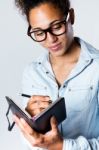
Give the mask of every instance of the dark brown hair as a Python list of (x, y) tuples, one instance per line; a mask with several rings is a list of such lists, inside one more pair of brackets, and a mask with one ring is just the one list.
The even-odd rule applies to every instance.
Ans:
[(18, 8), (22, 11), (22, 13), (26, 15), (28, 21), (29, 15), (29, 11), (34, 8), (38, 6), (43, 3), (50, 3), (54, 5), (56, 7), (60, 9), (60, 10), (63, 14), (67, 14), (68, 11), (70, 7), (70, 1), (68, 0), (15, 0), (15, 3)]

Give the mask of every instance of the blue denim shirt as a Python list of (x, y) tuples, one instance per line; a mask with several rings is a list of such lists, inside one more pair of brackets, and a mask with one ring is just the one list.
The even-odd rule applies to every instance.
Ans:
[[(54, 73), (53, 73), (49, 60), (49, 54), (45, 53), (40, 57), (27, 66), (24, 72), (23, 81), (23, 93), (29, 94), (32, 95), (46, 95), (50, 96), (51, 100), (55, 101), (58, 97), (64, 97), (65, 99), (67, 118), (62, 123), (59, 127), (61, 133), (64, 139), (63, 148), (63, 150), (88, 150), (92, 149), (95, 150), (99, 150), (99, 137), (98, 139), (99, 133), (99, 51), (84, 41), (78, 38), (79, 43), (81, 47), (81, 50), (78, 62), (60, 88), (58, 88), (57, 82), (56, 82)], [(28, 100), (24, 98), (24, 106), (25, 106)]]

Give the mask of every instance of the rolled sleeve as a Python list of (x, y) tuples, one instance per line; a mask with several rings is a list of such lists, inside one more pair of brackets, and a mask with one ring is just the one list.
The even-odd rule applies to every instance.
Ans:
[(99, 137), (97, 138), (90, 139), (88, 140), (84, 137), (82, 136), (80, 136), (76, 139), (64, 139), (63, 145), (63, 149), (61, 150), (99, 150)]

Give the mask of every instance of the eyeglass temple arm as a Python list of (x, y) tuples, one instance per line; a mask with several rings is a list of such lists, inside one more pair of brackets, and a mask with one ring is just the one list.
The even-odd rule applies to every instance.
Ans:
[(9, 105), (6, 115), (8, 122), (8, 131), (11, 131), (15, 124), (15, 122), (14, 122), (11, 124), (9, 120), (8, 116), (10, 109), (11, 105)]
[(30, 35), (31, 26), (30, 25), (28, 26), (27, 35)]

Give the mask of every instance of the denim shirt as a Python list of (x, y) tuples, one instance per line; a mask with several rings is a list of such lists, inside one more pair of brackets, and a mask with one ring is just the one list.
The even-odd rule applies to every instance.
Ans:
[[(89, 44), (79, 38), (77, 38), (79, 43), (81, 47), (80, 55), (78, 61), (76, 65), (72, 70), (68, 77), (61, 86), (59, 89), (55, 78), (55, 76), (52, 70), (51, 65), (49, 61), (49, 54), (45, 53), (26, 67), (23, 77), (23, 93), (33, 95), (46, 95), (50, 96), (51, 100), (55, 101), (58, 97), (64, 97), (65, 99), (67, 118), (63, 121), (59, 127), (60, 132), (63, 137), (64, 140), (63, 145), (63, 150), (88, 150), (92, 149), (95, 150), (99, 150), (99, 51), (97, 50)], [(23, 101), (25, 107), (27, 103), (28, 99), (25, 98)], [(40, 148), (35, 148), (38, 149)]]

